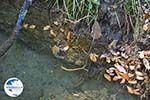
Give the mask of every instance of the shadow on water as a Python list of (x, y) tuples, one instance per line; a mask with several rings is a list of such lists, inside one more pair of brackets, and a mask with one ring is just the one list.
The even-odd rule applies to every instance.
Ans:
[[(58, 60), (54, 58), (50, 55), (43, 55), (35, 52), (28, 48), (22, 43), (18, 40), (9, 50), (6, 55), (0, 58), (0, 100), (138, 100), (136, 97), (129, 95), (125, 89), (122, 91), (117, 92), (122, 86), (116, 83), (110, 82), (105, 81), (101, 75), (99, 80), (89, 79), (88, 79), (81, 85), (79, 87), (73, 88), (74, 85), (79, 82), (80, 78), (81, 77), (74, 72), (66, 72), (64, 71), (59, 67), (64, 64)], [(24, 86), (24, 90), (22, 94), (18, 97), (14, 98), (9, 97), (4, 93), (3, 86), (5, 81), (11, 77), (16, 77), (23, 81)], [(6, 38), (1, 35), (3, 34), (0, 34), (0, 43), (6, 39)]]

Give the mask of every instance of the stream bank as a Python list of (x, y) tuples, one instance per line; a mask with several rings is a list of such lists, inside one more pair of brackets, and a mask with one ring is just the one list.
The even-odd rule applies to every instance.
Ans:
[[(3, 100), (34, 100), (138, 100), (137, 98), (127, 93), (126, 89), (120, 90), (123, 87), (120, 84), (116, 83), (110, 83), (104, 79), (102, 75), (100, 76), (98, 80), (92, 79), (86, 79), (80, 86), (76, 87), (74, 87), (80, 80), (81, 76), (75, 72), (66, 72), (59, 67), (66, 64), (64, 64), (64, 63), (50, 55), (45, 55), (37, 53), (31, 49), (27, 48), (21, 41), (17, 41), (9, 50), (6, 55), (1, 58), (0, 59), (0, 99)], [(23, 82), (24, 86), (24, 90), (23, 92), (19, 97), (15, 98), (8, 97), (4, 92), (3, 87), (5, 81), (11, 77), (17, 77)], [(3, 34), (0, 34), (1, 39), (0, 37), (1, 42), (5, 40), (7, 38), (6, 36), (5, 38)], [(118, 92), (119, 89), (120, 91)]]

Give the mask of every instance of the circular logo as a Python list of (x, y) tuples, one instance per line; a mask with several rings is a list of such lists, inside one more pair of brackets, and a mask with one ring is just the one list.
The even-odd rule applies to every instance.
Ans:
[(7, 95), (11, 97), (16, 97), (20, 95), (23, 91), (23, 84), (19, 79), (14, 77), (15, 78), (10, 78), (5, 82), (4, 86), (4, 90)]

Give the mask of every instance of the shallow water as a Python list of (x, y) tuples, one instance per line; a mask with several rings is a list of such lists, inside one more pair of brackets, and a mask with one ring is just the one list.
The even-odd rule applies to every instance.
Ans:
[[(89, 79), (85, 80), (80, 86), (76, 87), (74, 87), (79, 81), (81, 76), (78, 73), (74, 72), (67, 72), (63, 71), (60, 67), (60, 66), (65, 64), (64, 63), (54, 58), (53, 56), (40, 54), (28, 48), (22, 43), (18, 41), (9, 49), (9, 50), (6, 55), (0, 58), (0, 100), (138, 100), (137, 98), (127, 93), (126, 89), (122, 89), (124, 90), (118, 92), (119, 89), (123, 87), (119, 84), (111, 82), (106, 82), (108, 81), (104, 80), (102, 76), (100, 76), (99, 80)], [(12, 77), (16, 77), (20, 79), (23, 82), (24, 86), (24, 90), (22, 94), (19, 97), (13, 98), (10, 97), (5, 94), (3, 88), (4, 83), (7, 79)], [(3, 34), (0, 34), (0, 43), (6, 39), (6, 38), (1, 35)]]

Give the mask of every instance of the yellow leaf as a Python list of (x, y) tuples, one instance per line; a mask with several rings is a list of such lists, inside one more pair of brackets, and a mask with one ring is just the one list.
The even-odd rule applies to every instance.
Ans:
[(92, 53), (88, 56), (90, 56), (90, 60), (94, 62), (98, 61), (97, 60), (98, 55), (94, 53)]
[(109, 81), (111, 81), (111, 79), (110, 75), (106, 74), (104, 74), (104, 78), (108, 80)]

